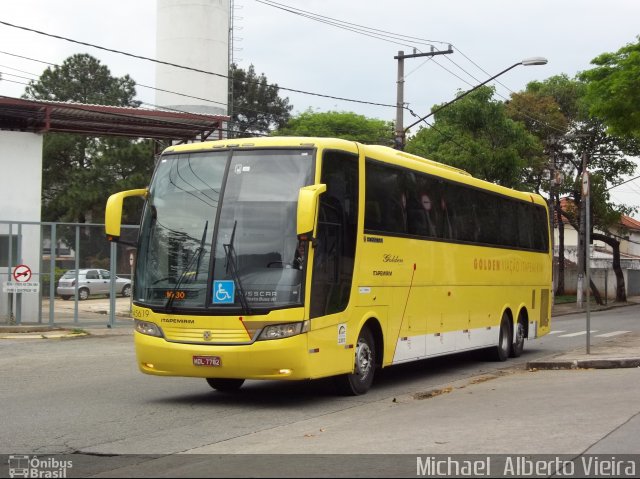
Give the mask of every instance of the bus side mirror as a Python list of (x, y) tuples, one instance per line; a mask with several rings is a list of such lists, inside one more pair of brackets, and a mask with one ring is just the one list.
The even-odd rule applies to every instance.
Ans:
[(326, 191), (326, 184), (319, 184), (303, 187), (299, 190), (297, 214), (297, 234), (300, 235), (311, 233), (314, 229), (320, 193), (321, 194)]
[(121, 230), (122, 212), (123, 202), (124, 198), (135, 196), (146, 198), (148, 191), (147, 189), (134, 189), (113, 194), (108, 198), (105, 213), (105, 232), (108, 240), (114, 242), (118, 242), (120, 237)]

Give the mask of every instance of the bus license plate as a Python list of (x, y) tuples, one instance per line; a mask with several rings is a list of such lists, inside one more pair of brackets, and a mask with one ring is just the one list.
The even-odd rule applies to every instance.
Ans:
[(196, 366), (217, 367), (221, 367), (221, 358), (217, 356), (193, 356), (193, 365)]

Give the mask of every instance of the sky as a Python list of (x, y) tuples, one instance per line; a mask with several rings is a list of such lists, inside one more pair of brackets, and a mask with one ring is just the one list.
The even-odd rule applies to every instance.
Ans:
[[(563, 73), (571, 77), (591, 67), (590, 61), (603, 52), (614, 52), (626, 44), (635, 42), (640, 30), (640, 0), (446, 0), (278, 0), (277, 4), (341, 21), (378, 30), (375, 38), (313, 20), (255, 0), (234, 0), (235, 49), (234, 61), (244, 69), (253, 64), (258, 73), (264, 73), (269, 81), (282, 87), (389, 106), (378, 106), (281, 91), (281, 95), (289, 98), (294, 114), (310, 109), (314, 111), (350, 111), (370, 117), (390, 121), (395, 119), (397, 63), (394, 57), (398, 52), (429, 51), (431, 45), (438, 50), (446, 50), (451, 44), (454, 54), (405, 60), (405, 103), (419, 116), (427, 115), (433, 105), (450, 101), (460, 91), (467, 90), (526, 58), (544, 56), (549, 64), (542, 66), (518, 66), (499, 77), (495, 84), (497, 99), (507, 99), (511, 93), (524, 89), (527, 83)], [(151, 58), (156, 58), (156, 0), (0, 0), (0, 21)], [(89, 53), (108, 66), (114, 76), (130, 75), (138, 84), (138, 99), (148, 104), (155, 104), (155, 94), (152, 88), (155, 84), (155, 63), (72, 43), (0, 24), (0, 95), (20, 97), (29, 79), (36, 79), (50, 63), (59, 64), (74, 53)], [(640, 179), (611, 190), (614, 201), (640, 206)], [(382, 32), (416, 38), (399, 41), (379, 38)], [(416, 121), (408, 112), (404, 118), (405, 126)]]

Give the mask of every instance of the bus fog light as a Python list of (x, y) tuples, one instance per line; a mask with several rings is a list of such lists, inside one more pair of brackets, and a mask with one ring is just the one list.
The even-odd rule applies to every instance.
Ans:
[(259, 337), (259, 340), (264, 340), (279, 339), (293, 336), (309, 331), (309, 321), (305, 321), (303, 322), (299, 322), (266, 326), (262, 331)]
[(136, 331), (142, 334), (158, 337), (163, 337), (162, 330), (155, 324), (151, 322), (136, 320), (135, 323), (135, 327)]

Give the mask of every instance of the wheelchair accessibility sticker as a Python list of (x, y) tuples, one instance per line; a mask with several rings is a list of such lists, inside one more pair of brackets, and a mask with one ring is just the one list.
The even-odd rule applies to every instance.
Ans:
[(228, 280), (218, 280), (214, 281), (213, 288), (213, 303), (218, 304), (233, 304), (235, 295), (235, 286), (234, 281)]

